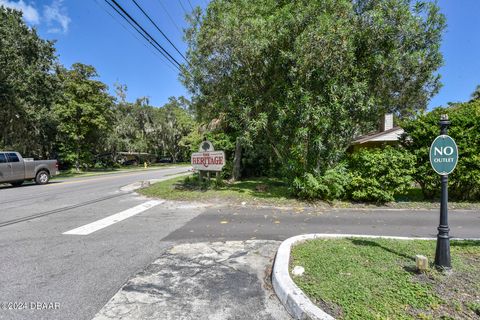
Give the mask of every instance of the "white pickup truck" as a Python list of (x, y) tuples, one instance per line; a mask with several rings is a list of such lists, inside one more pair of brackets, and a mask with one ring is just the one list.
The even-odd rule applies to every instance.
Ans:
[(59, 174), (58, 167), (58, 162), (55, 160), (36, 160), (24, 158), (17, 152), (9, 151), (0, 151), (0, 184), (5, 183), (9, 183), (15, 186), (19, 186), (26, 180), (33, 180), (38, 184), (45, 184), (49, 182), (51, 176)]

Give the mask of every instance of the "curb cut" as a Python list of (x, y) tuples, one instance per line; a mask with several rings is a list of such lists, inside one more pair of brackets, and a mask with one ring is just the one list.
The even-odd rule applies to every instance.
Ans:
[[(336, 238), (348, 238), (352, 237), (361, 238), (377, 238), (403, 240), (436, 240), (436, 238), (408, 237), (368, 235), (342, 234), (305, 234), (292, 237), (282, 242), (277, 252), (274, 263), (272, 275), (272, 282), (274, 290), (283, 305), (294, 319), (329, 320), (336, 320), (333, 317), (315, 305), (292, 280), (289, 273), (290, 254), (292, 246), (298, 243), (319, 238), (323, 239)], [(480, 238), (453, 238), (450, 240), (472, 240), (479, 241)]]

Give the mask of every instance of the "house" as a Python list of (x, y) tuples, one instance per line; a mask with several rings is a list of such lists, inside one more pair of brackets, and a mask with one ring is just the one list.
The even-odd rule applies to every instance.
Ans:
[(402, 128), (398, 126), (394, 126), (393, 119), (393, 113), (383, 115), (381, 118), (379, 129), (378, 131), (357, 137), (352, 143), (349, 149), (352, 153), (356, 151), (363, 148), (368, 148), (381, 147), (387, 145), (395, 145), (399, 144), (399, 138), (405, 132)]

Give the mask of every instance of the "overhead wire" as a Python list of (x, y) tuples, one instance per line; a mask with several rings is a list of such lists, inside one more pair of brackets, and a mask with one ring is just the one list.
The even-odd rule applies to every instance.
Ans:
[(173, 66), (177, 68), (179, 70), (178, 66), (171, 60), (170, 60), (168, 56), (163, 53), (152, 41), (152, 40), (146, 37), (146, 35), (141, 32), (141, 30), (136, 27), (132, 22), (127, 19), (127, 17), (122, 14), (119, 10), (106, 0), (105, 0), (107, 4), (113, 8), (123, 19), (129, 23), (132, 28), (139, 34), (158, 52), (169, 62), (168, 66)]
[(161, 34), (170, 44), (185, 61), (187, 61), (187, 60), (183, 54), (181, 52), (168, 37), (158, 26), (150, 17), (145, 11), (137, 2), (136, 0), (132, 0), (133, 2), (137, 7), (147, 18), (155, 27)]
[(186, 16), (188, 15), (188, 13), (184, 6), (183, 5), (181, 1), (182, 0), (178, 0), (179, 3)]
[[(145, 43), (133, 32), (123, 23), (113, 15), (113, 14), (100, 4), (99, 0), (94, 0), (97, 5), (103, 10), (114, 20), (126, 31), (144, 46), (153, 54), (157, 56), (161, 59), (161, 61), (165, 63), (167, 67), (171, 69), (173, 71), (175, 71), (172, 66), (170, 62), (160, 55), (158, 51), (159, 50), (155, 51)], [(136, 30), (134, 25), (130, 24), (139, 34), (139, 30)]]
[(109, 0), (116, 6), (114, 6), (107, 0), (105, 0), (111, 7), (115, 9), (116, 12), (120, 14), (119, 9), (123, 13), (122, 17), (128, 21), (132, 22), (139, 28), (134, 30), (141, 30), (140, 34), (160, 52), (161, 52), (163, 56), (172, 63), (177, 69), (181, 70), (181, 64), (153, 37), (120, 5), (116, 0)]
[(179, 33), (182, 33), (182, 31), (178, 25), (172, 17), (167, 9), (164, 5), (161, 0), (158, 0), (158, 2), (167, 15), (169, 19), (175, 27)]
[(193, 13), (194, 9), (192, 5), (190, 0), (187, 0), (192, 11)]

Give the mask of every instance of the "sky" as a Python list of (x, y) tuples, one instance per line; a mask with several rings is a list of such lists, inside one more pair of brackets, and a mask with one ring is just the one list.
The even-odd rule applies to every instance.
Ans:
[[(127, 100), (132, 101), (140, 97), (148, 97), (151, 105), (160, 106), (167, 102), (169, 97), (183, 95), (188, 97), (188, 93), (179, 80), (178, 71), (155, 51), (125, 22), (102, 0), (0, 0), (0, 4), (23, 10), (25, 22), (35, 27), (42, 38), (56, 41), (55, 45), (60, 62), (68, 67), (77, 62), (93, 65), (97, 70), (100, 80), (107, 84), (113, 94), (114, 82), (127, 85)], [(447, 26), (441, 48), (444, 58), (444, 65), (440, 70), (443, 86), (439, 93), (429, 102), (429, 109), (444, 105), (450, 102), (467, 101), (476, 86), (480, 84), (480, 0), (439, 0), (438, 3), (447, 20)], [(204, 8), (209, 0), (136, 0), (180, 51), (185, 54), (186, 46), (183, 40), (183, 28), (186, 28), (185, 14), (197, 6)], [(181, 63), (183, 59), (167, 42), (134, 5), (132, 0), (115, 0), (128, 12), (163, 46)]]

